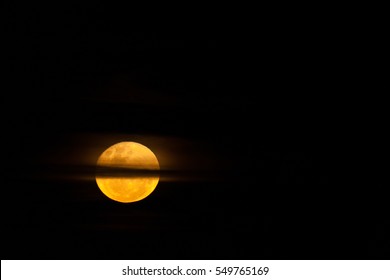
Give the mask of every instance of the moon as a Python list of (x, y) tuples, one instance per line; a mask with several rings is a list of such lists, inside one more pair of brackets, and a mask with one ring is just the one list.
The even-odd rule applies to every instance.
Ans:
[(104, 175), (97, 173), (96, 178), (97, 185), (104, 195), (113, 200), (118, 202), (127, 203), (139, 201), (150, 195), (155, 189), (159, 181), (159, 177), (156, 173), (160, 169), (158, 160), (154, 153), (147, 147), (137, 142), (120, 142), (106, 149), (99, 157), (97, 163), (97, 167), (114, 171), (116, 170), (127, 171), (115, 176), (111, 175)]

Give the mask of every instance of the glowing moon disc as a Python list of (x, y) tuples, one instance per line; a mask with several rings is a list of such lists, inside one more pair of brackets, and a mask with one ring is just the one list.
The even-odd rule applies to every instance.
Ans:
[(132, 171), (131, 175), (121, 174), (116, 176), (97, 174), (96, 179), (97, 185), (104, 194), (111, 199), (116, 201), (125, 203), (138, 201), (144, 199), (152, 193), (158, 184), (159, 177), (156, 173), (159, 169), (159, 163), (153, 152), (145, 146), (135, 142), (120, 142), (106, 149), (100, 156), (97, 162), (97, 167), (111, 170)]

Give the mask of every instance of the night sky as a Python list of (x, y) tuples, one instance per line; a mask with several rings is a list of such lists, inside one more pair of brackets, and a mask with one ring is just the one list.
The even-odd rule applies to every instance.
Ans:
[[(175, 28), (130, 21), (124, 12), (108, 16), (105, 7), (69, 9), (62, 7), (49, 11), (34, 6), (23, 9), (10, 9), (6, 35), (6, 71), (2, 96), (3, 177), (2, 182), (2, 259), (380, 259), (389, 257), (388, 226), (384, 189), (388, 182), (382, 162), (385, 158), (384, 145), (383, 108), (355, 102), (357, 92), (375, 92), (374, 82), (360, 71), (362, 60), (357, 61), (344, 36), (326, 31), (325, 26), (274, 24), (240, 28), (176, 24)], [(159, 159), (162, 170), (161, 180), (153, 193), (141, 202), (126, 204), (111, 201), (100, 192), (94, 179), (96, 160), (103, 150), (119, 141), (137, 141), (151, 148)]]

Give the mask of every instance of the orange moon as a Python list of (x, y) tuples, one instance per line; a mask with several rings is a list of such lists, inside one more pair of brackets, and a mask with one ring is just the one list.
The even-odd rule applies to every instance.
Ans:
[[(117, 176), (104, 176), (100, 174), (96, 174), (96, 182), (101, 191), (109, 198), (118, 202), (127, 203), (139, 201), (150, 195), (156, 187), (159, 181), (159, 176), (155, 173), (160, 169), (158, 159), (151, 150), (142, 144), (135, 142), (120, 142), (110, 147), (103, 152), (98, 159), (97, 163), (97, 167), (103, 168), (126, 170), (132, 171), (134, 175), (130, 176), (123, 175)], [(144, 174), (149, 171), (155, 172), (151, 174)]]

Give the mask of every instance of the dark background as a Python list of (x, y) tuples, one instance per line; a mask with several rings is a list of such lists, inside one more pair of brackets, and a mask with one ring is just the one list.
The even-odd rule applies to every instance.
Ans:
[[(103, 7), (31, 7), (9, 9), (6, 24), (6, 56), (2, 110), (3, 134), (2, 227), (3, 238), (2, 259), (309, 259), (388, 259), (388, 217), (385, 211), (385, 172), (383, 162), (386, 158), (383, 124), (384, 112), (380, 99), (370, 104), (367, 98), (360, 99), (359, 92), (366, 96), (377, 91), (375, 79), (381, 74), (365, 73), (367, 63), (355, 46), (351, 29), (309, 19), (281, 22), (260, 17), (258, 25), (227, 23), (182, 25), (180, 21), (168, 26), (147, 20), (139, 21), (120, 9), (108, 11)], [(150, 197), (138, 203), (120, 204), (105, 198), (93, 179), (93, 162), (106, 147), (118, 141), (130, 141), (139, 140), (171, 160), (170, 171), (174, 180), (162, 180)]]

